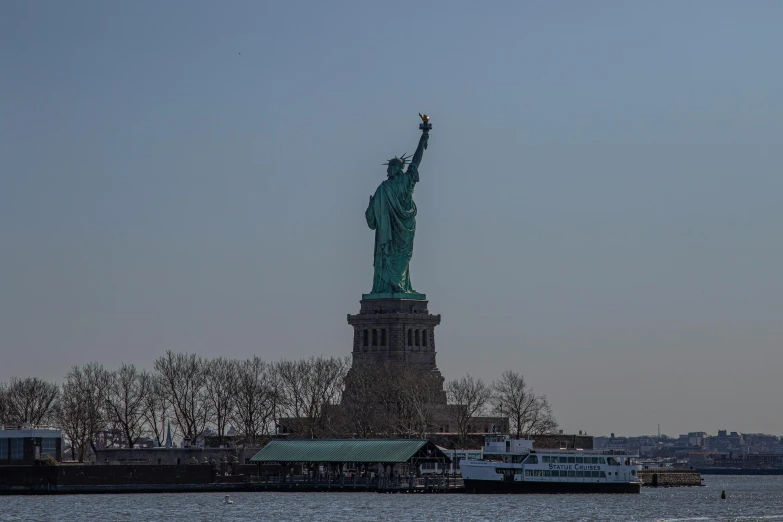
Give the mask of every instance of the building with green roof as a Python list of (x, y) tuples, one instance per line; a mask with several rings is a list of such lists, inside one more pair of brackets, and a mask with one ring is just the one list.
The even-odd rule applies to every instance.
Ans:
[(397, 440), (339, 439), (296, 439), (294, 440), (273, 440), (249, 460), (251, 463), (266, 464), (276, 464), (303, 463), (338, 465), (352, 464), (364, 466), (406, 464), (412, 469), (417, 469), (422, 462), (439, 462), (444, 465), (450, 462), (449, 457), (427, 439), (418, 440), (412, 439)]

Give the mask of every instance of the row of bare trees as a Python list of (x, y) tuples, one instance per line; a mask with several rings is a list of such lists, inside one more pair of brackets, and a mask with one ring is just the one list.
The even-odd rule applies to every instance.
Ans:
[(53, 425), (61, 429), (71, 448), (72, 458), (82, 461), (100, 447), (118, 445), (133, 448), (143, 436), (152, 438), (157, 446), (165, 445), (169, 423), (176, 437), (186, 437), (196, 441), (210, 429), (220, 441), (231, 426), (244, 444), (254, 445), (273, 434), (281, 419), (294, 418), (303, 436), (316, 437), (326, 432), (328, 407), (339, 403), (344, 379), (349, 366), (347, 358), (317, 358), (269, 363), (257, 357), (248, 360), (206, 359), (196, 355), (170, 352), (155, 360), (152, 372), (125, 364), (112, 371), (94, 362), (72, 367), (60, 386), (35, 378), (13, 378), (7, 385), (0, 382), (0, 425)]
[(543, 434), (554, 433), (558, 426), (547, 398), (543, 395), (538, 395), (526, 382), (521, 374), (508, 370), (501, 374), (499, 379), (488, 385), (481, 380), (468, 375), (447, 383), (446, 388), (449, 401), (453, 405), (453, 417), (456, 422), (457, 433), (462, 441), (467, 436), (472, 419), (490, 412), (499, 417), (509, 419), (508, 432), (517, 437), (532, 437)]
[(125, 364), (111, 371), (96, 362), (72, 367), (60, 386), (35, 378), (14, 378), (7, 384), (0, 383), (0, 423), (7, 425), (48, 424), (61, 428), (74, 458), (81, 461), (98, 448), (117, 444), (132, 448), (145, 435), (161, 446), (165, 444), (169, 423), (176, 436), (197, 440), (209, 429), (221, 441), (231, 427), (241, 443), (255, 446), (281, 428), (297, 437), (422, 437), (449, 424), (463, 442), (478, 418), (489, 413), (508, 419), (508, 430), (519, 437), (551, 432), (558, 426), (545, 397), (535, 394), (520, 375), (507, 370), (491, 385), (468, 375), (444, 385), (438, 374), (407, 366), (391, 364), (350, 365), (349, 358), (314, 358), (268, 363), (256, 357), (246, 360), (206, 359), (193, 354), (168, 352), (154, 361), (152, 372)]
[[(506, 370), (499, 379), (490, 384), (469, 375), (447, 382), (444, 387), (439, 377), (426, 370), (389, 363), (383, 365), (354, 366), (347, 378), (343, 405), (341, 412), (348, 432), (358, 437), (396, 436), (401, 437), (424, 437), (431, 432), (444, 429), (457, 435), (458, 443), (464, 443), (470, 433), (477, 433), (493, 424), (498, 432), (507, 432), (517, 437), (528, 437), (555, 432), (558, 426), (546, 396), (536, 394), (520, 374)], [(496, 419), (481, 419), (492, 414)]]
[(385, 364), (356, 364), (346, 377), (344, 396), (341, 411), (341, 426), (343, 430), (360, 438), (389, 437), (424, 437), (428, 432), (437, 431), (434, 427), (443, 424), (448, 414), (442, 380), (437, 374), (411, 366), (389, 362)]

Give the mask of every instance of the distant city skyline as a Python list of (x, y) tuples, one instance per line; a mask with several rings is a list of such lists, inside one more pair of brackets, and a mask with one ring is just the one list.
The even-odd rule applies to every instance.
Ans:
[(634, 435), (722, 430), (781, 434), (783, 267), (783, 176), (783, 71), (776, 64), (783, 44), (783, 4), (771, 1), (550, 2), (312, 3), (174, 1), (119, 3), (8, 0), (0, 5), (0, 216), (0, 381), (28, 376), (60, 381), (72, 365), (95, 361), (114, 369), (123, 361), (147, 368), (168, 349), (237, 359), (351, 355), (352, 329), (345, 321), (372, 286), (373, 234), (363, 219), (368, 197), (386, 175), (382, 162), (416, 147), (420, 111), (430, 115), (434, 127), (414, 195), (419, 211), (410, 279), (442, 321), (438, 329), (438, 367), (448, 381), (469, 373), (488, 382), (512, 368), (548, 399), (564, 431)]

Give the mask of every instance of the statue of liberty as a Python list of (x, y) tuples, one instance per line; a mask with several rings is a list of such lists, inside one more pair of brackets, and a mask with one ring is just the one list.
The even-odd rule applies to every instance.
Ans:
[(372, 292), (364, 297), (382, 297), (398, 297), (412, 299), (424, 299), (424, 295), (414, 291), (411, 285), (409, 266), (412, 255), (416, 223), (417, 208), (412, 198), (415, 184), (419, 181), (418, 168), (428, 144), (429, 132), (432, 126), (427, 115), (420, 114), (423, 123), (418, 127), (423, 131), (413, 157), (407, 158), (404, 153), (401, 157), (395, 157), (387, 162), (387, 179), (380, 184), (370, 199), (365, 215), (369, 228), (375, 231), (374, 262), (374, 272)]

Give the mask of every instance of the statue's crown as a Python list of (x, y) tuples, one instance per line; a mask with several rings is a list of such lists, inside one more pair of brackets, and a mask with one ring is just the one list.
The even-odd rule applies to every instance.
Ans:
[(406, 157), (405, 153), (400, 157), (396, 157), (396, 156), (388, 161), (389, 162), (384, 163), (384, 165), (393, 166), (397, 166), (401, 167), (408, 163), (409, 161), (410, 156)]

